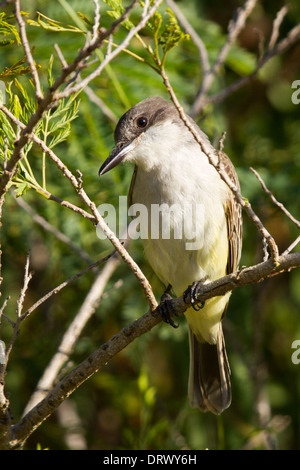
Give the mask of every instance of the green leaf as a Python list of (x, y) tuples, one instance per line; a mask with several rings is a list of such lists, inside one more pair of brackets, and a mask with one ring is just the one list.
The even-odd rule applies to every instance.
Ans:
[(0, 34), (5, 36), (9, 36), (10, 35), (14, 37), (5, 41), (2, 41), (1, 45), (8, 45), (7, 41), (11, 42), (9, 43), (14, 43), (15, 41), (19, 44), (21, 44), (21, 42), (19, 34), (17, 28), (13, 25), (8, 22), (13, 19), (15, 19), (14, 16), (8, 16), (3, 12), (1, 13), (0, 14)]
[(77, 12), (78, 15), (81, 19), (82, 20), (89, 26), (93, 27), (93, 21), (86, 17), (83, 13), (79, 12)]
[[(106, 13), (115, 20), (119, 19), (120, 17), (123, 13), (125, 9), (124, 8), (121, 0), (102, 0), (112, 9), (111, 11), (107, 11)], [(135, 25), (127, 18), (122, 22), (122, 26), (123, 26), (128, 30), (130, 30)]]
[[(157, 34), (162, 24), (163, 18), (162, 20), (162, 15), (156, 11), (153, 16), (149, 19), (147, 23), (147, 27), (155, 34)], [(141, 5), (144, 6), (144, 2), (140, 2)]]
[(1, 40), (0, 42), (0, 46), (5, 46), (13, 44), (15, 41), (12, 39), (8, 39), (4, 40)]
[(30, 189), (30, 185), (25, 181), (21, 183), (18, 183), (14, 182), (13, 184), (15, 187), (15, 194), (16, 198), (26, 195), (24, 194)]
[[(85, 32), (78, 28), (74, 26), (63, 23), (52, 19), (46, 16), (39, 12), (37, 12), (38, 16), (38, 20), (37, 22), (33, 20), (29, 19), (27, 19), (27, 23), (32, 26), (41, 27), (46, 30), (48, 30), (56, 32), (72, 32), (85, 34)], [(41, 19), (42, 18), (46, 20), (46, 22)]]
[(52, 86), (54, 82), (54, 78), (52, 72), (54, 58), (52, 54), (49, 61), (47, 72), (48, 72), (48, 84), (50, 88)]
[[(36, 103), (34, 99), (30, 97), (28, 93), (24, 87), (22, 85), (19, 80), (15, 78), (14, 83), (16, 87), (20, 94), (22, 101), (23, 108), (22, 109), (22, 116), (23, 122), (27, 122), (28, 121), (28, 117), (35, 112), (36, 108)], [(10, 88), (11, 88), (11, 83), (8, 92), (11, 97), (11, 103), (13, 100), (13, 95)], [(41, 124), (41, 120), (37, 126), (35, 132), (38, 136), (37, 132)]]
[(67, 123), (60, 131), (58, 134), (51, 139), (50, 143), (48, 143), (48, 147), (51, 149), (61, 142), (65, 141), (70, 134), (71, 130), (71, 127), (69, 123)]
[(7, 78), (5, 77), (19, 76), (26, 75), (24, 74), (30, 73), (30, 67), (27, 65), (23, 65), (25, 64), (27, 60), (25, 56), (15, 64), (10, 67), (5, 67), (3, 72), (0, 75), (0, 79)]
[(121, 16), (124, 10), (124, 8), (122, 5), (122, 1), (120, 0), (103, 0), (112, 10)]
[(13, 101), (11, 109), (12, 112), (17, 119), (19, 119), (22, 114), (22, 109), (18, 95), (14, 95), (13, 97)]
[(43, 121), (43, 125), (40, 130), (44, 135), (44, 140), (46, 141), (49, 148), (52, 148), (58, 144), (66, 140), (70, 133), (71, 128), (70, 125), (71, 122), (78, 117), (79, 100), (78, 102), (72, 97), (66, 101), (62, 99), (55, 110), (47, 114)]
[(4, 113), (1, 110), (0, 115), (0, 120), (2, 125), (2, 129), (5, 136), (7, 137), (8, 141), (13, 142), (16, 138), (16, 134), (12, 126)]
[(180, 28), (176, 17), (174, 13), (169, 8), (166, 10), (170, 17), (168, 22), (165, 26), (163, 32), (159, 38), (159, 43), (165, 53), (174, 47), (180, 42), (184, 40), (189, 40), (189, 35), (184, 33)]
[(49, 129), (49, 133), (52, 133), (69, 123), (73, 120), (77, 118), (78, 114), (79, 101), (77, 102), (71, 98), (66, 103), (63, 99), (59, 104), (59, 105), (56, 109), (51, 116), (51, 120), (54, 120), (61, 116), (61, 119), (56, 121), (51, 124)]

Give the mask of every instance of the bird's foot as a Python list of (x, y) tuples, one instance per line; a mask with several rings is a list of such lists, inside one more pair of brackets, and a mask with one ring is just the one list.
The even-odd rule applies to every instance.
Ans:
[(187, 301), (188, 297), (192, 306), (194, 310), (198, 311), (202, 309), (204, 307), (205, 303), (204, 301), (199, 303), (199, 302), (198, 298), (201, 293), (201, 289), (204, 283), (204, 279), (200, 281), (194, 282), (193, 284), (189, 286), (183, 294), (183, 299), (185, 303), (189, 303)]
[(175, 315), (176, 317), (176, 313), (173, 307), (172, 302), (173, 304), (173, 299), (171, 295), (170, 294), (172, 287), (170, 284), (162, 295), (160, 301), (160, 303), (157, 308), (164, 322), (170, 324), (173, 328), (177, 328), (180, 326), (174, 322), (171, 316), (171, 315)]

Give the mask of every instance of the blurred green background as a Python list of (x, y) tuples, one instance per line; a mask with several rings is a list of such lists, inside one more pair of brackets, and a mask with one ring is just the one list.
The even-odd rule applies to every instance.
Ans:
[[(225, 335), (232, 375), (233, 398), (231, 407), (218, 417), (191, 409), (186, 401), (189, 357), (187, 327), (184, 317), (179, 318), (180, 327), (176, 330), (162, 323), (128, 347), (75, 392), (66, 403), (34, 432), (26, 444), (26, 449), (46, 448), (55, 449), (221, 449), (266, 448), (274, 440), (278, 449), (300, 449), (300, 366), (292, 363), (292, 342), (300, 337), (300, 270), (295, 270), (258, 285), (241, 288), (233, 293), (224, 323)], [(218, 105), (208, 106), (196, 122), (216, 143), (226, 130), (225, 149), (237, 168), (243, 195), (247, 197), (283, 252), (298, 235), (296, 228), (271, 202), (250, 170), (250, 165), (259, 171), (267, 185), (296, 218), (300, 219), (300, 106), (292, 103), (292, 82), (300, 78), (300, 41), (282, 56), (273, 58), (256, 78)], [(35, 273), (25, 300), (25, 307), (29, 307), (44, 294), (88, 264), (75, 253), (33, 221), (8, 193), (3, 215), (2, 248), (3, 299), (8, 295), (12, 296), (4, 313), (14, 319), (17, 299), (22, 285), (26, 255), (31, 249), (31, 267)], [(19, 419), (45, 367), (56, 350), (65, 330), (78, 311), (94, 279), (94, 273), (88, 273), (45, 303), (22, 323), (20, 333), (11, 355), (6, 381), (15, 422)], [(79, 169), (83, 174), (84, 187), (96, 205), (108, 202), (118, 206), (118, 196), (127, 194), (133, 170), (122, 165), (99, 180), (98, 169), (112, 148), (115, 124), (85, 94), (81, 92), (78, 118), (73, 122), (68, 140), (54, 148), (56, 153), (74, 173)], [(106, 288), (110, 291), (86, 326), (71, 358), (73, 366), (80, 362), (114, 334), (147, 310), (147, 303), (135, 278), (126, 265), (121, 263)], [(123, 53), (89, 86), (102, 99), (118, 119), (127, 109), (142, 99), (155, 95), (168, 96), (161, 79), (152, 69)], [(285, 3), (277, 0), (259, 2), (213, 85), (210, 93), (216, 93), (253, 69), (257, 55), (259, 39), (263, 36), (267, 45), (276, 13)], [(29, 189), (23, 197), (26, 202), (97, 261), (112, 249), (107, 241), (100, 241), (92, 224)], [(226, 37), (228, 22), (243, 1), (190, 0), (176, 2), (207, 46), (211, 62), (215, 58)], [(180, 101), (188, 112), (194, 100), (202, 78), (197, 49), (191, 40), (183, 42), (168, 55), (166, 71)], [(27, 32), (43, 85), (47, 88), (47, 71), (51, 53), (54, 57), (53, 76), (59, 76), (60, 64), (54, 49), (55, 42), (59, 45), (67, 61), (71, 62), (85, 42), (81, 33), (64, 32), (58, 33), (27, 25)], [(29, 19), (37, 20), (37, 10), (53, 19), (77, 26), (79, 12), (93, 19), (93, 0), (47, 1), (22, 0), (22, 10), (29, 12)], [(262, 244), (256, 230), (244, 214), (243, 265), (251, 265), (262, 260)], [(47, 188), (54, 196), (82, 205), (71, 186), (51, 162), (47, 162)], [(151, 281), (158, 299), (164, 290), (144, 259), (141, 241), (131, 242), (129, 251)], [(14, 44), (1, 47), (0, 72), (14, 64), (25, 55), (21, 46)], [(300, 4), (294, 0), (281, 28), (281, 39), (300, 19)], [(41, 152), (34, 146), (28, 156), (36, 177), (41, 182)], [(2, 318), (1, 339), (8, 342), (12, 328)], [(112, 21), (106, 13), (107, 6), (100, 1), (102, 25), (107, 26)], [(129, 50), (145, 55), (138, 42), (133, 39)], [(27, 74), (17, 79), (32, 94)], [(127, 32), (120, 30), (113, 39), (118, 44)], [(153, 44), (150, 32), (145, 30), (142, 35), (147, 43)], [(123, 282), (118, 289), (110, 290), (120, 278)], [(164, 2), (159, 11), (164, 15), (167, 6)], [(7, 5), (2, 11), (12, 12), (12, 5)], [(78, 436), (72, 445), (72, 433)], [(15, 78), (6, 77), (6, 84)]]

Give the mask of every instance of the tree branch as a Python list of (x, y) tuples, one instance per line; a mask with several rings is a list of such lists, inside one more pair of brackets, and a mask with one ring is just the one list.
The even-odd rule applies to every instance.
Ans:
[(300, 221), (299, 221), (286, 209), (284, 205), (277, 200), (273, 194), (267, 187), (257, 171), (250, 167), (250, 169), (254, 174), (258, 180), (261, 184), (262, 188), (271, 199), (273, 203), (279, 207), (290, 220), (300, 229)]
[[(149, 331), (162, 320), (158, 310), (153, 312), (149, 311), (131, 324), (125, 327), (80, 364), (58, 383), (47, 396), (24, 416), (12, 429), (11, 448), (19, 448), (38, 426), (53, 413), (55, 409), (85, 381), (103, 367), (118, 353), (135, 339)], [(276, 267), (271, 259), (223, 277), (215, 281), (204, 284), (198, 302), (203, 302), (213, 297), (225, 294), (244, 285), (253, 284), (300, 266), (300, 252), (279, 257)], [(184, 300), (182, 296), (172, 300), (172, 309), (178, 317), (191, 305), (188, 299)]]

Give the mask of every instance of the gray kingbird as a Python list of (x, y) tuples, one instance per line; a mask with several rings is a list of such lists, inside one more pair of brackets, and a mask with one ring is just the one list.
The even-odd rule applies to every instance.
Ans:
[[(99, 170), (101, 176), (121, 162), (132, 162), (135, 166), (129, 193), (129, 204), (144, 204), (150, 214), (152, 205), (176, 208), (169, 212), (170, 237), (143, 238), (143, 243), (146, 256), (155, 273), (166, 286), (171, 286), (176, 297), (182, 295), (189, 285), (197, 286), (196, 282), (212, 281), (237, 270), (241, 253), (242, 226), (240, 205), (236, 202), (232, 192), (203, 152), (190, 131), (181, 118), (175, 106), (161, 97), (151, 97), (135, 105), (120, 118), (115, 131), (115, 147)], [(201, 311), (190, 306), (185, 313), (189, 327), (190, 360), (188, 393), (191, 406), (219, 414), (231, 404), (230, 369), (226, 353), (222, 325), (222, 320), (226, 312), (230, 294), (230, 293), (207, 300)], [(187, 249), (187, 236), (178, 237), (178, 226), (182, 225), (184, 210), (187, 205), (191, 207), (202, 207), (201, 220), (197, 230), (201, 234), (195, 249)], [(216, 151), (209, 142), (207, 137), (188, 115), (187, 118), (201, 138), (221, 162), (223, 168), (235, 184), (239, 187), (238, 179), (233, 165), (225, 153)], [(191, 215), (183, 219), (192, 234), (195, 221)], [(149, 235), (151, 232), (151, 216), (149, 215), (148, 225)]]

